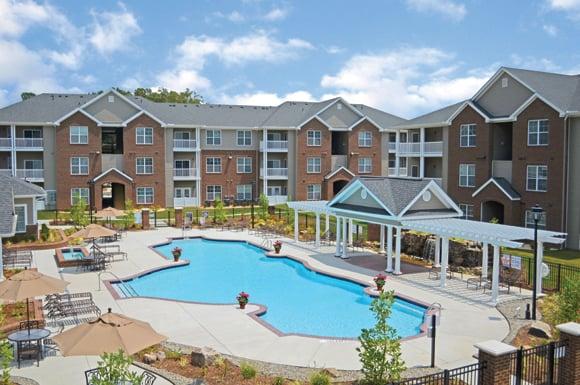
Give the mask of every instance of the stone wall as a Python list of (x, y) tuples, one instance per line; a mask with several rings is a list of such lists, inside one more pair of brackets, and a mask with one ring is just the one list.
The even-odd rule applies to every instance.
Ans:
[[(451, 265), (467, 267), (475, 267), (481, 265), (481, 251), (480, 247), (472, 246), (468, 244), (452, 240), (450, 240), (449, 257), (449, 261)], [(405, 232), (402, 241), (402, 252), (408, 255), (419, 257), (423, 257), (426, 243), (428, 238), (436, 239), (432, 236), (425, 235), (412, 232)]]

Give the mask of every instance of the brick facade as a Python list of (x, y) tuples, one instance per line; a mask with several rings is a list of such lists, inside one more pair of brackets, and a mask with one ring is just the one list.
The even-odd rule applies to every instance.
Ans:
[[(381, 134), (378, 128), (371, 123), (365, 120), (353, 128), (351, 132), (348, 133), (348, 157), (347, 168), (352, 172), (358, 175), (359, 173), (359, 159), (364, 157), (372, 159), (372, 169), (370, 173), (360, 175), (381, 175)], [(371, 147), (363, 147), (359, 146), (359, 132), (366, 131), (371, 132), (372, 136), (372, 142)]]
[[(324, 183), (324, 176), (331, 172), (331, 161), (332, 139), (331, 131), (318, 120), (313, 119), (303, 125), (297, 133), (296, 144), (297, 152), (296, 156), (297, 160), (296, 165), (296, 200), (307, 200), (307, 186), (311, 184), (320, 184), (322, 193), (322, 187)], [(307, 173), (307, 159), (310, 157), (321, 157), (321, 173)], [(321, 132), (321, 146), (307, 146), (307, 132), (310, 130), (317, 130)]]

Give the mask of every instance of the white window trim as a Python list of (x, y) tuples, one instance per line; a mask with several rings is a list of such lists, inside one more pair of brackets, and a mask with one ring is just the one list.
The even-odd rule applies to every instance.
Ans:
[[(236, 145), (239, 147), (251, 147), (253, 143), (253, 135), (251, 130), (236, 130)], [(246, 132), (250, 134), (250, 143), (248, 144), (239, 144), (239, 139), (238, 135), (242, 132)], [(245, 137), (244, 138), (245, 140)]]
[[(219, 192), (220, 198), (221, 201), (223, 197), (223, 189), (222, 185), (207, 185), (206, 188), (206, 200), (209, 201), (215, 201), (215, 197), (216, 193), (215, 191), (215, 187), (219, 187), (220, 193)], [(213, 195), (212, 199), (209, 199), (209, 194), (210, 196), (209, 188), (212, 187), (214, 188)]]
[[(368, 148), (372, 147), (373, 137), (372, 132), (367, 130), (360, 130), (358, 134), (358, 147)], [(367, 134), (369, 135), (369, 144), (367, 144), (361, 143), (361, 139), (362, 139), (363, 143), (367, 139), (363, 137), (361, 138), (361, 136)]]
[(14, 204), (14, 208), (16, 209), (16, 207), (23, 207), (24, 209), (24, 230), (22, 231), (18, 231), (18, 229), (16, 229), (15, 233), (26, 233), (26, 229), (28, 224), (28, 220), (27, 215), (28, 217), (27, 209), (27, 205), (25, 204)]
[[(136, 204), (143, 205), (153, 205), (155, 201), (155, 191), (154, 187), (150, 186), (140, 186), (135, 189)], [(152, 194), (151, 195), (152, 199), (151, 203), (144, 202), (146, 203), (139, 202), (139, 189), (151, 189)], [(142, 195), (145, 196), (146, 198), (146, 195)]]
[[(474, 218), (474, 206), (473, 204), (469, 204), (461, 203), (458, 205), (461, 210), (462, 210), (463, 214), (461, 218), (464, 219), (469, 220), (473, 220)], [(470, 216), (468, 216), (468, 212), (469, 212), (468, 208), (471, 208), (472, 215)]]
[[(222, 172), (222, 162), (221, 157), (206, 157), (205, 160), (205, 164), (206, 174), (221, 174)], [(207, 171), (209, 170), (208, 160), (211, 159), (219, 159), (219, 171)], [(214, 162), (213, 166), (214, 170), (215, 170), (216, 165)]]
[[(219, 147), (221, 147), (223, 142), (222, 131), (219, 129), (206, 129), (205, 136), (205, 142), (206, 146)], [(219, 134), (219, 144), (209, 144), (208, 141), (208, 132), (218, 132)], [(214, 138), (213, 137), (215, 143), (215, 136)]]
[[(476, 165), (472, 163), (463, 163), (459, 165), (459, 187), (472, 188), (476, 187), (475, 186), (476, 170)], [(469, 179), (470, 175), (469, 173), (465, 175), (467, 177), (466, 182), (467, 180), (467, 185), (462, 185), (461, 182), (462, 175), (461, 172), (461, 166), (463, 165), (467, 166), (467, 170), (469, 170), (469, 166), (473, 166), (474, 171), (473, 176), (473, 185), (469, 185)]]
[[(477, 146), (477, 124), (471, 123), (467, 124), (461, 124), (460, 127), (460, 141), (459, 142), (460, 148), (472, 148)], [(475, 134), (470, 136), (469, 132), (469, 128), (473, 125)], [(467, 138), (467, 145), (462, 145), (462, 140), (463, 136)], [(469, 144), (471, 136), (472, 138), (473, 136), (475, 144), (471, 145)], [(468, 129), (467, 130), (467, 134), (465, 135), (462, 134), (462, 129), (464, 128)]]
[[(243, 156), (241, 157), (237, 157), (236, 160), (236, 170), (237, 174), (251, 174), (253, 171), (253, 161), (252, 157)], [(245, 170), (240, 171), (240, 165), (238, 162), (242, 159), (244, 159), (249, 160), (250, 164), (250, 170), (248, 171), (243, 171)], [(243, 168), (245, 168), (245, 163), (244, 166)]]
[[(139, 175), (150, 175), (154, 174), (154, 161), (153, 157), (147, 157), (139, 156), (141, 157), (136, 157), (136, 174)], [(139, 159), (151, 159), (151, 172), (139, 172), (139, 167), (138, 163)], [(145, 171), (147, 167), (147, 166), (145, 163), (143, 166), (142, 166)]]
[[(71, 125), (70, 127), (69, 125), (69, 144), (76, 145), (87, 145), (89, 141), (89, 139), (88, 126), (75, 125)], [(88, 138), (87, 139), (86, 143), (80, 142), (80, 137), (85, 135), (75, 135), (79, 140), (79, 142), (74, 143), (72, 139), (73, 137), (73, 128), (85, 128), (87, 132), (86, 137)]]
[[(547, 192), (548, 188), (548, 166), (546, 165), (542, 165), (535, 164), (531, 165), (527, 165), (526, 168), (526, 191), (533, 192)], [(546, 189), (544, 190), (537, 189), (539, 185), (538, 181), (541, 179), (538, 177), (539, 173), (538, 171), (539, 167), (545, 167), (546, 169)], [(529, 179), (529, 171), (530, 167), (533, 167), (537, 168), (535, 181), (536, 189), (529, 189), (528, 181)]]
[[(153, 127), (145, 126), (138, 126), (140, 127), (136, 127), (135, 134), (135, 141), (136, 145), (142, 145), (149, 146), (154, 144), (154, 131)], [(139, 139), (139, 135), (138, 133), (140, 128), (145, 130), (150, 129), (151, 131), (151, 143), (139, 143), (138, 137)], [(143, 138), (146, 138), (147, 136), (148, 135), (143, 135)]]
[[(307, 130), (306, 134), (307, 138), (307, 146), (310, 147), (320, 147), (322, 144), (322, 134), (321, 130)], [(319, 143), (320, 144), (310, 144), (310, 140), (309, 135), (310, 132), (314, 133), (318, 133), (319, 135), (319, 139), (318, 137)], [(316, 139), (314, 136), (313, 138), (313, 143), (317, 142), (316, 141)]]
[[(86, 190), (87, 192), (87, 202), (86, 200), (87, 205), (90, 204), (90, 191), (88, 187), (72, 187), (70, 190), (70, 196), (71, 206), (74, 205), (74, 195), (73, 190)], [(79, 197), (82, 198), (82, 194), (79, 193)]]
[[(321, 173), (322, 165), (322, 161), (321, 157), (307, 157), (307, 174), (319, 174)], [(312, 160), (317, 159), (319, 160), (318, 165), (318, 171), (316, 171), (316, 167), (313, 167), (313, 171), (311, 171), (309, 170), (310, 166), (309, 162), (312, 158)]]
[[(70, 175), (78, 176), (81, 175), (88, 175), (90, 170), (90, 162), (89, 157), (80, 156), (80, 157), (74, 156), (76, 157), (71, 157), (69, 161), (70, 171)], [(85, 173), (80, 172), (81, 170), (81, 166), (79, 161), (79, 163), (78, 170), (79, 168), (79, 173), (73, 173), (73, 159), (87, 159), (87, 172)]]
[[(192, 196), (192, 191), (193, 191), (191, 187), (174, 187), (174, 198), (182, 199), (183, 198), (191, 198)], [(180, 197), (175, 196), (177, 195), (176, 192), (179, 191), (177, 190), (182, 191), (182, 196)], [(183, 194), (183, 190), (184, 191), (189, 191), (189, 193), (187, 197)]]
[[(358, 170), (359, 174), (368, 174), (372, 173), (372, 158), (368, 157), (362, 157), (358, 159)], [(369, 160), (368, 167), (369, 165), (368, 170), (361, 169), (361, 165), (362, 166), (364, 165), (360, 162), (364, 160)]]
[[(527, 138), (527, 145), (530, 147), (544, 147), (549, 145), (549, 124), (546, 133), (547, 137), (547, 141), (545, 144), (539, 143), (540, 135), (540, 122), (545, 121), (549, 122), (549, 119), (530, 119), (529, 121), (528, 119)], [(536, 122), (538, 123), (537, 128), (538, 131), (536, 133), (538, 142), (536, 143), (531, 143), (530, 140), (530, 123), (532, 122)]]
[[(253, 199), (252, 195), (252, 185), (250, 184), (240, 184), (236, 185), (236, 200), (251, 200)], [(245, 191), (243, 193), (244, 197), (241, 199), (239, 199), (239, 191), (238, 189), (243, 186)], [(249, 199), (246, 199), (247, 188), (249, 187)]]
[[(320, 184), (308, 184), (307, 187), (307, 200), (313, 201), (320, 200), (322, 196), (321, 195), (322, 189)], [(314, 191), (314, 188), (311, 194), (310, 190), (309, 192), (310, 187), (317, 187), (317, 191)], [(316, 194), (319, 196), (314, 196), (314, 194)], [(312, 193), (312, 197), (311, 195)]]

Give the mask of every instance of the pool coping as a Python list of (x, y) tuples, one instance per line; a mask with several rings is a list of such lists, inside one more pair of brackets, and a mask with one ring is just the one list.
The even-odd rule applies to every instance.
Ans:
[[(220, 239), (202, 235), (167, 237), (167, 241), (147, 246), (151, 250), (164, 260), (172, 263), (152, 268), (118, 279), (102, 280), (105, 286), (115, 300), (129, 300), (135, 298), (151, 299), (172, 302), (216, 306), (233, 306), (237, 303), (215, 303), (183, 300), (146, 296), (123, 297), (113, 288), (113, 284), (123, 283), (160, 271), (190, 265), (189, 259), (182, 259), (174, 263), (155, 248), (171, 244), (174, 240), (199, 239), (220, 242), (244, 242), (265, 251), (264, 255), (269, 258), (285, 258), (300, 263), (309, 270), (322, 275), (351, 282), (362, 286), (365, 293), (372, 297), (379, 297), (379, 292), (367, 281), (342, 274), (331, 273), (311, 265), (308, 260), (303, 260), (289, 254), (275, 253), (270, 249), (250, 240), (240, 239)], [(284, 333), (260, 317), (267, 313), (268, 309), (266, 305), (255, 303), (248, 303), (258, 307), (258, 309), (244, 313), (259, 324), (280, 337), (293, 336), (312, 338), (320, 340), (349, 341), (358, 341), (358, 338), (313, 335), (302, 333)], [(414, 335), (400, 338), (400, 341), (408, 341), (426, 336), (429, 327), (431, 316), (436, 313), (436, 309), (429, 309), (430, 304), (406, 295), (394, 291), (394, 296), (411, 303), (426, 308), (423, 323), (419, 326), (420, 332)]]
[(54, 258), (58, 268), (78, 267), (86, 264), (86, 261), (75, 259), (68, 259), (70, 260), (65, 259), (62, 250), (78, 249), (83, 254), (85, 258), (89, 258), (89, 253), (85, 246), (78, 246), (60, 247), (55, 249)]

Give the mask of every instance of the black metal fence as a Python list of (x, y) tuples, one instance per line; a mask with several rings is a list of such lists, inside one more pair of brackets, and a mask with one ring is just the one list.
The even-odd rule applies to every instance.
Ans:
[(565, 343), (561, 341), (557, 341), (544, 345), (528, 349), (521, 348), (512, 354), (510, 358), (511, 385), (568, 385), (561, 381), (560, 368), (560, 359), (565, 355)]
[[(549, 267), (549, 272), (547, 276), (543, 278), (542, 283), (543, 291), (552, 292), (559, 292), (562, 286), (566, 280), (580, 280), (580, 268), (575, 266), (566, 265), (543, 261)], [(534, 265), (533, 258), (529, 257), (522, 257), (522, 268), (523, 270), (522, 275), (523, 285), (529, 288), (532, 288), (533, 276), (533, 269)], [(538, 272), (539, 276), (542, 272)]]
[(483, 384), (483, 373), (486, 363), (484, 362), (478, 362), (478, 363), (465, 366), (449, 370), (445, 370), (442, 372), (431, 375), (400, 381), (392, 385), (479, 385)]

